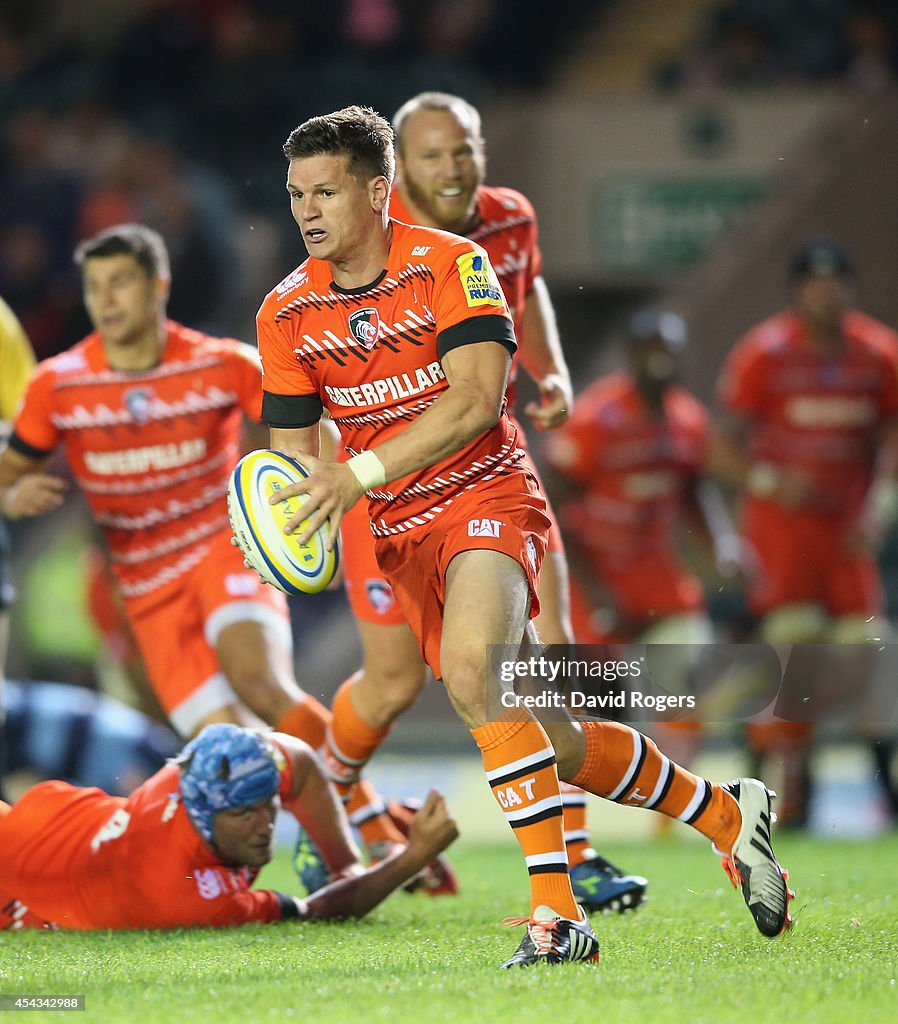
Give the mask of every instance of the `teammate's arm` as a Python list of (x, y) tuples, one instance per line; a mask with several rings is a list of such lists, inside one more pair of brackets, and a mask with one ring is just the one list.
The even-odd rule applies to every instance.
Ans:
[(748, 450), (748, 438), (751, 422), (743, 415), (730, 413), (721, 422), (718, 430), (713, 431), (707, 466), (708, 473), (726, 487), (732, 487), (758, 498), (772, 500), (788, 507), (807, 505), (814, 497), (811, 481), (800, 470), (775, 466), (767, 462), (750, 460)]
[(536, 383), (540, 393), (540, 402), (530, 402), (524, 410), (539, 431), (553, 429), (568, 420), (573, 404), (573, 394), (570, 376), (562, 348), (554, 310), (545, 281), (540, 275), (533, 279), (533, 289), (526, 295), (520, 326), (518, 355), (521, 363)]
[(882, 544), (888, 532), (898, 520), (898, 417), (889, 417), (881, 427), (874, 475), (855, 529), (849, 531), (846, 541), (849, 546), (868, 551), (877, 551)]
[(283, 489), (272, 498), (273, 503), (300, 494), (309, 494), (308, 501), (284, 530), (289, 533), (308, 517), (308, 525), (299, 540), (305, 540), (328, 519), (331, 525), (331, 538), (335, 537), (343, 513), (355, 503), (364, 492), (431, 465), (456, 452), (495, 425), (500, 418), (510, 364), (510, 353), (501, 343), (486, 341), (453, 348), (442, 356), (442, 366), (449, 385), (430, 406), (407, 427), (371, 450), (382, 468), (379, 479), (365, 484), (347, 463), (324, 462), (312, 457), (318, 450), (317, 426), (289, 429), (271, 428), (272, 445), (297, 458), (311, 474), (304, 482)]
[(741, 543), (720, 488), (714, 480), (702, 476), (690, 478), (687, 484), (685, 498), (685, 509), (687, 513), (693, 513), (692, 517), (702, 532), (713, 553), (716, 568), (719, 575), (726, 580), (734, 576), (741, 570)]
[(11, 519), (39, 516), (55, 509), (63, 502), (67, 484), (60, 478), (42, 471), (47, 462), (47, 457), (31, 457), (7, 447), (0, 451), (0, 512)]
[(289, 735), (278, 733), (276, 737), (278, 744), (290, 757), (292, 765), (293, 788), (284, 805), (297, 819), (308, 832), (312, 840), (319, 849), (332, 877), (356, 874), (362, 870), (359, 850), (353, 839), (347, 819), (332, 787), (328, 784), (317, 757), (308, 745)]
[(441, 795), (432, 789), (424, 804), (415, 816), (410, 827), (407, 846), (359, 875), (342, 879), (313, 894), (302, 906), (300, 916), (313, 919), (360, 917), (372, 910), (387, 896), (413, 877), (452, 843), (458, 835), (458, 831)]

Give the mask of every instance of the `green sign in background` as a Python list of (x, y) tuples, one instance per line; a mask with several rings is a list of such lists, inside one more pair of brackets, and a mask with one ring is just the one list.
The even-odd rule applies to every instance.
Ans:
[(716, 241), (742, 219), (763, 194), (765, 182), (755, 177), (687, 178), (627, 176), (605, 179), (596, 183), (592, 204), (591, 247), (595, 259), (604, 273), (662, 272), (688, 268), (701, 260)]

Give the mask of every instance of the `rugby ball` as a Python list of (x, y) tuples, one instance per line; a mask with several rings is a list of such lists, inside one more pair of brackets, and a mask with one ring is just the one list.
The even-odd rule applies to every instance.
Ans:
[(245, 455), (236, 465), (230, 477), (227, 498), (228, 512), (233, 533), (246, 559), (263, 579), (290, 595), (315, 594), (323, 590), (333, 579), (339, 565), (339, 539), (332, 550), (327, 550), (328, 524), (317, 529), (305, 545), (298, 542), (304, 523), (289, 535), (283, 532), (284, 526), (301, 508), (306, 499), (303, 494), (275, 504), (269, 504), (269, 498), (282, 489), (298, 482), (309, 475), (298, 462), (278, 452), (267, 450), (258, 450)]

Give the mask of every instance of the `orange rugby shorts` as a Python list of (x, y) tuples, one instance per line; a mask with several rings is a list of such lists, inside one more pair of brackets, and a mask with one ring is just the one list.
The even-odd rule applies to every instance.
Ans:
[(531, 590), (531, 619), (539, 613), (537, 584), (539, 569), (546, 552), (549, 524), (545, 501), (532, 474), (516, 472), (495, 478), (463, 493), (431, 522), (406, 532), (376, 539), (377, 561), (389, 582), (406, 620), (416, 637), (425, 660), (437, 678), (441, 678), (440, 649), (445, 598), (445, 579), (449, 564), (456, 555), (468, 550), (494, 550), (506, 554), (517, 561), (525, 571)]

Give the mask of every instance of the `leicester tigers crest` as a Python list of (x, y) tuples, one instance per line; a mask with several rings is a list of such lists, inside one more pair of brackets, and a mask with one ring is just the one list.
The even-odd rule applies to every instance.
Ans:
[(379, 316), (376, 308), (368, 307), (354, 311), (349, 317), (348, 322), (352, 336), (366, 349), (371, 349), (378, 339), (380, 328)]
[(153, 411), (153, 403), (156, 397), (152, 389), (144, 387), (137, 387), (124, 392), (124, 402), (134, 422), (138, 424), (145, 424), (151, 420)]

